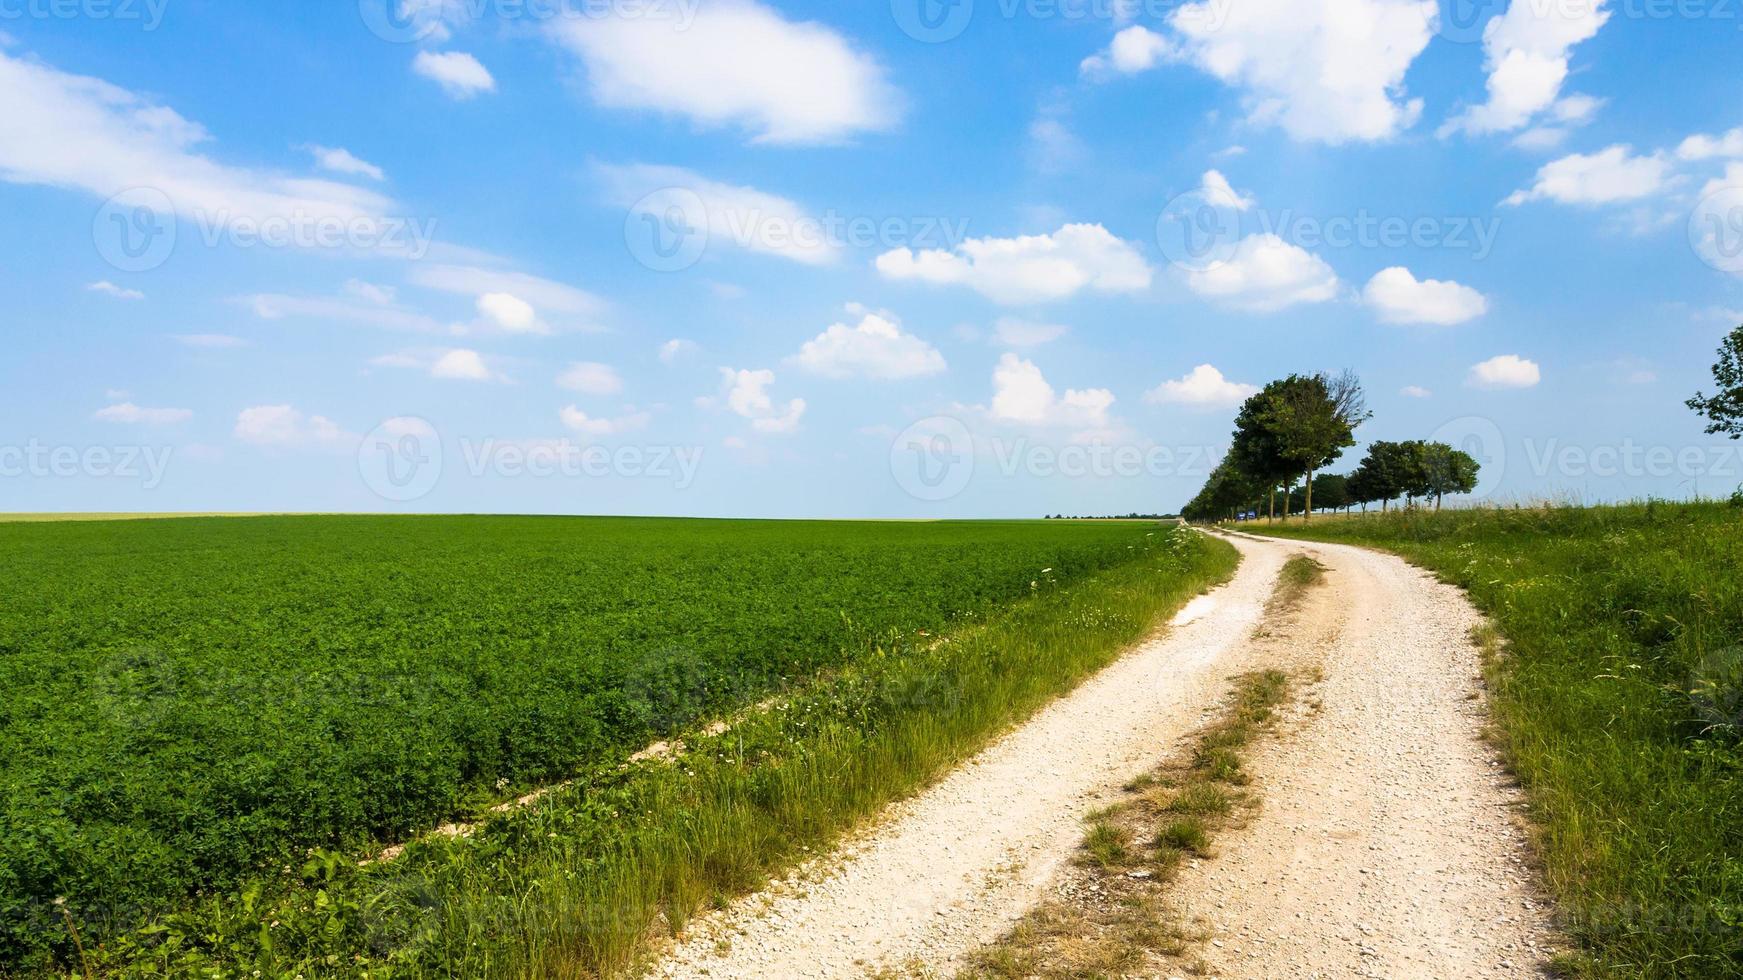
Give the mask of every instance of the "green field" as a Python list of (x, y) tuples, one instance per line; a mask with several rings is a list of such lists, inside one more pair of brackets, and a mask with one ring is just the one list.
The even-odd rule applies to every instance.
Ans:
[(1546, 877), (1583, 952), (1567, 968), (1578, 974), (1648, 977), (1743, 976), (1743, 511), (1723, 504), (1652, 503), (1615, 507), (1420, 512), (1240, 526), (1251, 531), (1388, 548), (1465, 588), (1505, 635), (1505, 652), (1490, 662), (1490, 692), (1500, 742), (1530, 795)]
[[(0, 524), (0, 781), (0, 974), (21, 970), (465, 974), (604, 970), (630, 962), (654, 918), (672, 923), (852, 824), (1110, 659), (1174, 607), (1233, 569), (1233, 549), (1188, 531), (1137, 523), (808, 523), (549, 518), (266, 517)], [(359, 869), (357, 857), (541, 784), (574, 776), (577, 784), (469, 839), (419, 843), (401, 861)], [(619, 765), (633, 749), (779, 693), (781, 705), (696, 746), (685, 767)]]

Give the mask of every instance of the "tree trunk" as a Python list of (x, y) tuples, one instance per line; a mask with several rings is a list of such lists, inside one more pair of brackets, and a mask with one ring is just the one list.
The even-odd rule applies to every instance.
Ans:
[(1306, 482), (1304, 486), (1304, 509), (1303, 516), (1304, 522), (1311, 518), (1312, 508), (1311, 486), (1313, 478), (1313, 467), (1308, 467), (1306, 471)]
[(1436, 497), (1435, 512), (1438, 513), (1441, 508), (1441, 494), (1437, 492)]
[(1275, 521), (1275, 486), (1269, 490), (1269, 497), (1267, 523), (1271, 523)]

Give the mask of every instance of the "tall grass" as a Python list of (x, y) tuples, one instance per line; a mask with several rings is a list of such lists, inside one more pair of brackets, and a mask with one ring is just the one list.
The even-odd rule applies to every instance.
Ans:
[(1417, 512), (1258, 528), (1272, 534), (1385, 547), (1463, 587), (1496, 622), (1506, 641), (1487, 666), (1498, 741), (1529, 794), (1545, 876), (1580, 952), (1564, 966), (1575, 974), (1656, 977), (1743, 976), (1743, 542), (1743, 511), (1717, 504), (1647, 503), (1609, 507)]
[(361, 867), (352, 859), (320, 854), (253, 895), (215, 897), (100, 955), (105, 969), (119, 973), (430, 976), (609, 976), (632, 970), (662, 937), (821, 848), (895, 798), (914, 792), (1150, 633), (1164, 616), (1232, 571), (1238, 557), (1227, 545), (1184, 530), (1158, 530), (1128, 561), (1064, 586), (1037, 580), (1033, 594), (984, 620), (938, 637), (892, 637), (890, 642), (721, 734), (690, 736), (688, 752), (673, 761), (602, 768), (463, 839), (425, 839), (392, 863)]

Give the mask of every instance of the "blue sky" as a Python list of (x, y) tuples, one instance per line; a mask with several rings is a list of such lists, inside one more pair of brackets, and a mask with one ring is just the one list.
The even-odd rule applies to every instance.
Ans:
[(190, 0), (0, 0), (0, 266), (8, 353), (0, 362), (0, 511), (359, 510), (926, 517), (1172, 511), (1203, 482), (1244, 393), (1290, 371), (1355, 369), (1376, 414), (1363, 439), (1441, 436), (1488, 461), (1488, 498), (1724, 495), (1743, 480), (1736, 444), (1705, 435), (1682, 401), (1706, 383), (1717, 339), (1743, 319), (1743, 8), (1728, 2), (1308, 0), (895, 0), (853, 5), (694, 0), (384, 0), (236, 5)]

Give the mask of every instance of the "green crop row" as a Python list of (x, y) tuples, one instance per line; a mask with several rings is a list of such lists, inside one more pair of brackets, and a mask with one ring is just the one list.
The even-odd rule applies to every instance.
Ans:
[[(1038, 603), (1049, 590), (1067, 592), (1154, 564), (1158, 539), (1177, 540), (1154, 525), (1004, 523), (914, 524), (731, 522), (594, 519), (308, 517), (0, 525), (0, 672), (4, 810), (0, 812), (0, 971), (79, 967), (80, 955), (113, 965), (226, 962), (236, 921), (264, 927), (247, 909), (307, 925), (298, 904), (376, 893), (352, 880), (353, 857), (542, 783), (584, 772), (610, 783), (630, 750), (781, 691), (799, 692), (822, 671), (833, 676)], [(342, 950), (350, 962), (425, 963), (430, 943), (398, 926), (337, 932), (294, 957), (314, 970)], [(928, 711), (927, 677), (881, 678), (871, 707), (825, 700), (817, 717), (833, 725), (874, 725), (883, 700)], [(561, 808), (573, 825), (560, 838), (582, 864), (600, 860), (603, 784)], [(251, 932), (244, 960), (273, 960), (276, 939)], [(1183, 571), (1213, 564), (1200, 543)], [(1091, 621), (1086, 648), (1104, 651)]]

